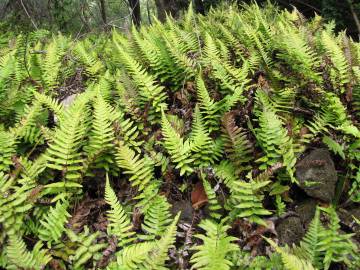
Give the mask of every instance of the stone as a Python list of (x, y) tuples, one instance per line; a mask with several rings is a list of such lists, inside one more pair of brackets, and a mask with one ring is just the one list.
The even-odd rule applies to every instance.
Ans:
[(296, 165), (296, 177), (299, 182), (299, 186), (311, 197), (319, 199), (325, 202), (330, 202), (333, 200), (335, 193), (335, 188), (337, 180), (337, 173), (335, 169), (334, 163), (328, 150), (326, 149), (316, 149), (312, 151), (303, 159)]
[(286, 245), (298, 244), (301, 240), (304, 235), (305, 235), (305, 231), (300, 218), (296, 216), (290, 216), (280, 221), (276, 226), (276, 232), (277, 232), (280, 244), (283, 245), (288, 244)]
[(305, 227), (306, 228), (312, 220), (314, 218), (317, 205), (317, 200), (310, 198), (301, 202), (296, 206), (295, 211), (299, 217), (302, 223)]
[(181, 212), (180, 217), (180, 222), (188, 223), (192, 223), (193, 216), (194, 212), (194, 210), (190, 201), (184, 200), (180, 201), (175, 201), (172, 205), (171, 212), (174, 217), (178, 212), (182, 211)]

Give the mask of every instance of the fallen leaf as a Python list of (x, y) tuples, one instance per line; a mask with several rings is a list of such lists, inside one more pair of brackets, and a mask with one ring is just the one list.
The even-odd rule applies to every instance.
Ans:
[(197, 182), (194, 187), (194, 188), (191, 193), (191, 197), (192, 205), (194, 209), (198, 209), (204, 205), (208, 202), (208, 198), (206, 194), (205, 190), (202, 183), (201, 182)]

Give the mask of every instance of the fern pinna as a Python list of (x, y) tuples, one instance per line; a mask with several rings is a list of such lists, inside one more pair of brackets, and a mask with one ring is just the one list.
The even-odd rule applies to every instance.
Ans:
[[(360, 45), (343, 32), (335, 33), (331, 23), (325, 23), (319, 16), (307, 19), (296, 10), (281, 10), (269, 3), (261, 8), (257, 4), (212, 8), (206, 16), (195, 14), (192, 4), (178, 21), (169, 16), (163, 24), (154, 18), (151, 25), (120, 31), (74, 38), (41, 30), (19, 35), (6, 44), (0, 44), (0, 268), (9, 269), (263, 269), (360, 269), (357, 240), (359, 231), (357, 207), (360, 200), (360, 134), (359, 130), (360, 94)], [(315, 148), (326, 148), (335, 174), (333, 197), (319, 198), (306, 191), (316, 188), (323, 178), (319, 172), (311, 181), (302, 181), (299, 168), (304, 165), (316, 172), (322, 168), (323, 160), (303, 162)], [(297, 220), (297, 241), (283, 241), (281, 225), (290, 220)], [(302, 205), (311, 201), (310, 209), (306, 221), (301, 214)]]

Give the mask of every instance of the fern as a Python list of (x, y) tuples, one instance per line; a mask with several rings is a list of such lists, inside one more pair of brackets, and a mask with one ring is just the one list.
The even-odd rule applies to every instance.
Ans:
[(193, 161), (191, 158), (191, 145), (188, 139), (185, 142), (171, 125), (166, 116), (164, 112), (162, 114), (162, 131), (164, 138), (164, 145), (166, 149), (169, 153), (172, 161), (176, 164), (175, 168), (180, 169), (180, 175), (185, 175), (183, 174), (191, 173), (193, 170), (190, 165)]
[(324, 46), (326, 53), (330, 58), (332, 63), (335, 70), (331, 70), (331, 74), (330, 74), (334, 81), (334, 83), (339, 84), (341, 88), (342, 86), (350, 81), (349, 72), (349, 66), (342, 50), (333, 37), (326, 31), (322, 31), (321, 36), (321, 41), (323, 46)]
[(232, 265), (231, 261), (228, 258), (230, 252), (237, 250), (237, 246), (232, 242), (237, 239), (234, 237), (228, 236), (226, 232), (230, 227), (224, 224), (224, 220), (219, 223), (216, 223), (210, 220), (206, 219), (201, 222), (199, 227), (206, 231), (206, 235), (200, 234), (194, 236), (203, 241), (203, 244), (192, 248), (195, 252), (191, 258), (191, 262), (193, 263), (192, 268), (201, 269), (203, 270), (208, 269), (229, 269)]
[(144, 221), (142, 225), (142, 229), (147, 233), (139, 237), (145, 240), (153, 240), (157, 237), (162, 236), (171, 222), (170, 205), (167, 201), (165, 197), (159, 195), (152, 199), (149, 207), (146, 212), (144, 217)]
[(65, 230), (65, 224), (71, 215), (67, 211), (68, 206), (69, 208), (69, 203), (66, 201), (62, 202), (58, 201), (55, 207), (51, 207), (45, 217), (41, 221), (40, 219), (41, 226), (38, 231), (40, 239), (49, 243), (58, 243), (62, 235)]
[(110, 205), (111, 209), (108, 212), (108, 219), (109, 223), (107, 229), (108, 235), (115, 235), (118, 239), (118, 245), (123, 246), (133, 241), (133, 236), (135, 232), (131, 231), (132, 226), (128, 217), (124, 209), (118, 200), (116, 195), (113, 189), (111, 188), (109, 180), (108, 175), (106, 175), (105, 198), (106, 203)]
[(225, 152), (227, 156), (235, 166), (237, 175), (238, 175), (243, 171), (249, 169), (249, 166), (245, 166), (252, 158), (250, 154), (252, 150), (252, 146), (245, 133), (241, 128), (237, 127), (235, 121), (234, 116), (230, 113), (225, 114), (222, 120), (223, 127), (222, 128), (222, 138), (224, 142), (224, 146)]
[(37, 242), (34, 247), (32, 251), (28, 251), (26, 246), (24, 242), (20, 236), (16, 235), (9, 235), (9, 242), (6, 251), (8, 257), (11, 264), (7, 266), (14, 266), (23, 268), (28, 269), (41, 269), (45, 267), (51, 259), (51, 257), (46, 250), (42, 249), (42, 242)]
[(139, 191), (141, 191), (154, 179), (153, 170), (153, 164), (148, 157), (142, 158), (126, 145), (120, 143), (116, 154), (116, 158), (117, 164), (120, 168), (124, 169), (124, 174), (129, 174), (130, 176), (129, 180), (134, 187), (138, 187)]
[(77, 247), (75, 251), (74, 250), (74, 255), (70, 257), (71, 260), (75, 269), (79, 268), (83, 265), (101, 250), (105, 248), (108, 245), (104, 243), (94, 243), (101, 232), (95, 232), (97, 233), (90, 234), (88, 227), (85, 227), (83, 233), (77, 235), (72, 231), (67, 229), (67, 234), (70, 240), (75, 243)]
[(203, 118), (201, 114), (198, 106), (196, 106), (193, 116), (194, 117), (190, 139), (191, 156), (194, 161), (194, 165), (198, 167), (206, 167), (213, 163), (222, 155), (217, 151), (215, 142), (213, 142), (208, 131), (207, 130)]
[(222, 215), (218, 211), (223, 209), (222, 208), (219, 203), (217, 198), (216, 195), (214, 188), (213, 189), (211, 185), (206, 179), (206, 178), (203, 173), (201, 173), (201, 177), (204, 189), (208, 199), (209, 204), (210, 216), (214, 218), (215, 220), (219, 220), (220, 219)]
[(197, 98), (200, 105), (200, 108), (204, 115), (204, 121), (210, 132), (218, 129), (218, 123), (220, 118), (219, 111), (219, 105), (210, 97), (205, 85), (205, 84), (201, 76), (198, 76), (196, 83), (197, 94)]
[(350, 256), (354, 258), (357, 256), (356, 253), (357, 248), (354, 243), (350, 240), (351, 234), (340, 234), (339, 231), (340, 227), (339, 223), (340, 221), (333, 207), (327, 208), (322, 208), (323, 211), (329, 215), (330, 221), (329, 228), (320, 232), (320, 237), (321, 241), (318, 243), (320, 251), (324, 252), (323, 264), (325, 270), (329, 269), (331, 262), (343, 262), (347, 265), (351, 265), (353, 261), (350, 258)]
[(16, 151), (16, 141), (12, 135), (10, 133), (0, 130), (0, 172), (6, 172), (12, 164), (12, 157), (15, 155)]
[(75, 180), (81, 177), (80, 171), (82, 168), (82, 161), (81, 153), (78, 151), (82, 144), (82, 140), (86, 133), (88, 117), (88, 109), (87, 105), (89, 98), (86, 94), (82, 96), (79, 96), (72, 106), (65, 112), (64, 119), (54, 134), (54, 141), (49, 146), (45, 155), (48, 162), (47, 166), (53, 169), (62, 171), (62, 173), (68, 180)]

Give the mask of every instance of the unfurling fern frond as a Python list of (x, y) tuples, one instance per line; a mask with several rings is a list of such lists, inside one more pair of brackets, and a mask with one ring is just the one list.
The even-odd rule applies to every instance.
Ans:
[(224, 220), (219, 223), (206, 219), (200, 223), (199, 227), (206, 231), (206, 235), (202, 234), (195, 235), (195, 237), (203, 241), (203, 244), (192, 248), (195, 252), (191, 258), (192, 265), (192, 269), (207, 270), (229, 270), (233, 263), (229, 260), (229, 253), (238, 250), (237, 244), (231, 243), (237, 239), (234, 237), (228, 236), (226, 231), (231, 227), (224, 224)]
[(166, 149), (169, 153), (172, 161), (176, 164), (175, 168), (180, 169), (180, 175), (183, 175), (187, 173), (191, 173), (193, 170), (190, 164), (194, 161), (191, 157), (191, 146), (189, 140), (183, 141), (183, 139), (176, 131), (172, 126), (166, 116), (164, 112), (162, 114), (162, 133), (164, 137), (164, 145)]
[(153, 240), (157, 238), (162, 236), (171, 222), (170, 204), (169, 204), (164, 196), (158, 195), (150, 201), (150, 205), (147, 210), (144, 217), (144, 221), (142, 225), (142, 229), (147, 233), (139, 237), (142, 239), (149, 240)]
[(131, 231), (132, 227), (130, 220), (122, 206), (118, 200), (116, 195), (113, 189), (111, 188), (109, 180), (108, 175), (106, 175), (105, 198), (106, 203), (110, 205), (111, 209), (107, 211), (108, 216), (107, 216), (109, 223), (107, 229), (108, 235), (114, 235), (117, 237), (119, 246), (123, 246), (127, 244), (133, 240), (133, 236), (136, 232)]
[(50, 243), (58, 243), (62, 235), (65, 230), (65, 224), (71, 215), (66, 211), (69, 206), (68, 200), (63, 202), (58, 201), (55, 207), (50, 207), (48, 212), (42, 220), (40, 220), (41, 226), (38, 231), (40, 240), (46, 241)]

